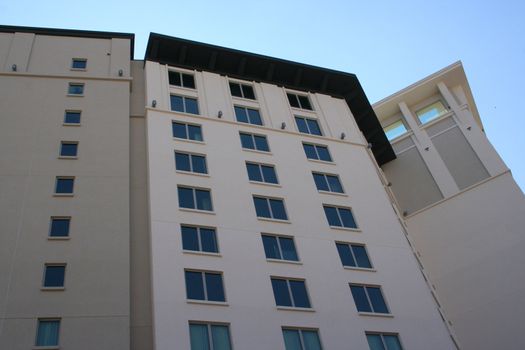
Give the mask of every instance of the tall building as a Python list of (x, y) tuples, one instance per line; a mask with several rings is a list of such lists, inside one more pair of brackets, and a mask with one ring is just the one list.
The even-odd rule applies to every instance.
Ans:
[(133, 60), (133, 34), (95, 32), (3, 26), (0, 32), (0, 346), (9, 349), (304, 349), (520, 349), (524, 343), (511, 337), (523, 322), (523, 281), (517, 279), (521, 272), (525, 202), (508, 169), (487, 141), (463, 69), (458, 63), (372, 106), (355, 75), (151, 33), (144, 60)]

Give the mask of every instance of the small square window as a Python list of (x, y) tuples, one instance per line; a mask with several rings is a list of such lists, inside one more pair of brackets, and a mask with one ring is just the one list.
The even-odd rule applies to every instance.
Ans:
[(402, 120), (399, 120), (387, 126), (383, 129), (388, 140), (390, 141), (400, 136), (406, 134), (407, 130)]
[(85, 70), (87, 67), (87, 59), (83, 58), (73, 58), (71, 68), (75, 70)]
[(358, 312), (365, 312), (386, 314), (390, 313), (387, 306), (382, 293), (380, 286), (374, 286), (354, 284), (350, 284), (350, 288)]
[(337, 193), (344, 193), (344, 191), (339, 178), (337, 175), (328, 174), (322, 173), (312, 172), (313, 177), (318, 191), (332, 192)]
[(291, 107), (298, 108), (308, 110), (313, 110), (313, 109), (310, 103), (308, 96), (303, 95), (299, 95), (292, 93), (287, 93), (287, 96)]
[(260, 182), (265, 183), (278, 184), (278, 181), (275, 169), (275, 167), (271, 165), (260, 164), (258, 163), (246, 162), (246, 166), (248, 175), (250, 181)]
[(69, 236), (70, 224), (71, 218), (69, 217), (51, 217), (51, 222), (50, 226), (49, 237), (67, 237)]
[(338, 252), (343, 266), (348, 267), (355, 267), (362, 268), (371, 269), (372, 267), (367, 251), (364, 245), (360, 244), (340, 243), (336, 243), (337, 250)]
[(236, 117), (236, 120), (239, 122), (257, 125), (263, 125), (263, 124), (259, 111), (255, 109), (244, 107), (238, 106), (234, 106), (235, 113)]
[(169, 83), (170, 85), (182, 87), (186, 88), (195, 89), (195, 85), (194, 76), (190, 74), (183, 73), (174, 71), (169, 71), (168, 73)]
[(37, 333), (36, 337), (35, 346), (43, 346), (41, 347), (47, 346), (51, 347), (52, 346), (59, 346), (59, 337), (60, 319), (39, 319), (37, 326)]
[(198, 115), (199, 113), (198, 103), (196, 98), (192, 98), (184, 96), (170, 95), (170, 99), (171, 109), (173, 111), (186, 113)]
[(328, 150), (328, 147), (326, 146), (311, 144), (307, 143), (303, 143), (303, 146), (307, 159), (319, 160), (328, 162), (332, 162), (332, 158)]
[(337, 227), (342, 227), (346, 228), (357, 229), (357, 225), (355, 221), (354, 217), (350, 208), (331, 206), (327, 205), (323, 205), (326, 217), (330, 226)]
[(370, 350), (403, 350), (398, 334), (392, 333), (385, 333), (369, 332), (365, 332), (367, 340)]
[(84, 84), (82, 83), (69, 83), (68, 90), (68, 94), (71, 95), (76, 95), (80, 96), (84, 94)]
[(282, 330), (284, 339), (285, 346), (285, 350), (322, 350), (321, 344), (317, 330), (313, 329), (284, 328), (284, 326)]
[(78, 142), (61, 141), (60, 152), (60, 157), (77, 157), (78, 147)]
[(230, 90), (232, 96), (249, 99), (254, 100), (256, 100), (255, 94), (252, 86), (250, 85), (243, 84), (234, 82), (229, 82)]
[(258, 135), (240, 132), (240, 137), (242, 148), (255, 150), (263, 152), (268, 152), (270, 151), (268, 143), (266, 136), (262, 135)]
[(424, 124), (441, 116), (448, 112), (447, 108), (444, 105), (441, 101), (437, 101), (415, 112), (421, 124)]
[(322, 133), (317, 120), (315, 119), (296, 116), (295, 115), (295, 119), (297, 126), (298, 130), (302, 133), (315, 135), (322, 136)]
[(79, 111), (65, 111), (64, 120), (64, 124), (80, 124), (81, 118), (81, 112)]
[(203, 141), (202, 130), (200, 125), (190, 124), (181, 122), (177, 122), (173, 121), (172, 124), (172, 129), (173, 137), (181, 139), (185, 139), (197, 141)]
[(178, 186), (178, 191), (179, 207), (182, 208), (194, 209), (208, 211), (213, 211), (212, 203), (211, 198), (211, 191), (208, 189), (193, 188), (191, 187)]
[(207, 169), (206, 160), (205, 156), (175, 151), (175, 158), (176, 170), (196, 173), (203, 174), (208, 174)]
[(55, 194), (73, 194), (74, 184), (74, 178), (72, 177), (57, 177), (56, 179), (55, 190)]
[(311, 308), (311, 306), (305, 284), (304, 280), (282, 278), (276, 277), (271, 277), (272, 288), (274, 293), (275, 301), (277, 306), (305, 308)]
[(220, 272), (197, 271), (189, 270), (185, 270), (185, 275), (187, 299), (198, 300), (204, 300), (218, 302), (226, 302), (223, 284), (222, 275)]
[(66, 266), (65, 264), (46, 264), (45, 266), (43, 286), (45, 288), (55, 288), (64, 287), (65, 270)]
[(257, 217), (262, 218), (266, 218), (278, 220), (288, 220), (288, 217), (285, 208), (283, 199), (265, 197), (257, 196), (253, 196), (253, 199)]
[(285, 236), (262, 234), (262, 238), (265, 254), (267, 259), (285, 260), (292, 261), (299, 261), (298, 255), (296, 249), (293, 238)]
[(213, 253), (218, 253), (218, 247), (216, 235), (216, 231), (214, 228), (193, 226), (187, 225), (181, 225), (181, 232), (183, 249), (191, 251), (197, 251)]
[(232, 350), (231, 345), (229, 327), (230, 326), (223, 324), (205, 323), (197, 322), (190, 322), (189, 326), (190, 328), (190, 344), (191, 350)]

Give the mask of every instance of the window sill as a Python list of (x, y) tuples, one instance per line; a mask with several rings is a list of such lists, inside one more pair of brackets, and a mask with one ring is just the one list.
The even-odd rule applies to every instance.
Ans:
[(188, 171), (180, 170), (176, 170), (176, 174), (177, 173), (188, 175), (193, 175), (203, 177), (210, 177), (210, 175), (206, 173), (201, 173)]
[(84, 97), (84, 94), (68, 94), (65, 96), (70, 97)]
[(68, 236), (48, 236), (47, 239), (50, 240), (55, 240), (59, 241), (64, 240), (70, 240), (70, 237)]
[(328, 161), (320, 160), (315, 159), (307, 158), (309, 161), (322, 164), (332, 165), (336, 165), (336, 163), (332, 161)]
[(344, 193), (327, 191), (319, 190), (317, 191), (321, 194), (334, 195), (339, 196), (348, 197), (348, 194)]
[(292, 311), (309, 312), (314, 312), (316, 311), (312, 308), (294, 307), (280, 306), (275, 307), (279, 310)]
[(273, 222), (278, 223), (291, 224), (291, 221), (287, 220), (277, 219), (261, 217), (257, 217), (258, 220), (263, 221)]
[(64, 123), (61, 125), (66, 126), (73, 126), (78, 127), (82, 125), (79, 123)]
[(75, 195), (72, 193), (55, 193), (54, 192), (53, 197), (72, 197)]
[(358, 228), (352, 228), (336, 226), (328, 226), (332, 229), (347, 231), (354, 232), (362, 232), (362, 230)]
[(274, 263), (283, 263), (297, 265), (302, 265), (304, 264), (300, 261), (289, 260), (279, 259), (266, 258), (266, 261)]
[(204, 305), (223, 306), (228, 306), (230, 305), (226, 302), (218, 302), (214, 301), (200, 300), (186, 299), (186, 302), (190, 304), (200, 304)]
[(182, 250), (183, 253), (186, 254), (203, 256), (222, 257), (222, 254), (213, 252), (198, 251), (188, 250)]
[(266, 186), (277, 187), (281, 188), (282, 186), (280, 184), (276, 183), (261, 182), (257, 181), (249, 180), (249, 182), (253, 184)]
[(59, 348), (59, 346), (35, 346), (31, 349), (38, 350), (58, 350)]
[[(259, 105), (259, 101), (256, 99), (252, 99), (243, 97), (235, 96), (231, 95), (232, 99), (232, 100), (241, 102), (245, 102), (253, 104), (254, 106)], [(248, 106), (251, 107), (253, 106)]]
[(389, 314), (382, 313), (364, 312), (358, 312), (359, 315), (364, 316), (381, 317), (389, 318), (393, 318), (394, 317), (392, 314), (388, 313)]
[(361, 271), (372, 272), (376, 272), (377, 270), (373, 268), (365, 268), (349, 266), (343, 266), (344, 269), (348, 270)]
[(216, 215), (216, 213), (214, 211), (210, 211), (197, 209), (187, 208), (179, 207), (180, 212), (181, 211), (197, 213), (212, 215)]
[(260, 154), (271, 155), (269, 156), (274, 155), (271, 152), (258, 150), (254, 149), (244, 148), (242, 148), (244, 151), (256, 153)]
[(78, 156), (59, 156), (58, 159), (78, 159)]
[(85, 68), (70, 68), (71, 71), (84, 71), (84, 72), (88, 70)]
[(41, 291), (48, 291), (52, 292), (57, 291), (65, 291), (65, 287), (41, 287)]
[[(265, 127), (267, 126), (263, 123), (264, 124), (256, 124), (248, 122), (243, 122), (236, 119), (235, 118), (234, 122), (242, 126), (242, 125), (247, 126), (261, 127)], [(261, 118), (262, 120), (262, 117)]]
[(203, 141), (188, 139), (173, 137), (172, 137), (174, 141), (180, 141), (192, 143), (197, 144), (205, 145), (207, 144)]
[[(170, 107), (169, 111), (173, 113), (179, 114), (183, 116), (195, 117), (195, 116), (199, 117), (200, 115), (202, 118), (202, 115), (198, 114), (190, 113), (182, 111), (172, 110)], [(187, 96), (192, 98), (195, 96)], [(158, 105), (157, 108), (158, 110)]]

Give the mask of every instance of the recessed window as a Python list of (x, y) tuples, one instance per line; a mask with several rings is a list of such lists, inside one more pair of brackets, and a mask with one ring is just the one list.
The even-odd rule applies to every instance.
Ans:
[(74, 184), (74, 178), (72, 177), (58, 177), (56, 178), (55, 189), (55, 194), (73, 194)]
[(84, 93), (84, 84), (82, 83), (69, 83), (68, 90), (68, 94), (71, 95), (83, 95)]
[(231, 343), (228, 325), (208, 323), (198, 323), (190, 322), (190, 338), (191, 350), (231, 350)]
[(282, 199), (263, 197), (257, 196), (253, 196), (253, 199), (256, 211), (257, 217), (262, 218), (267, 218), (281, 220), (288, 220), (287, 214), (285, 209), (284, 202)]
[(317, 330), (308, 329), (286, 328), (282, 329), (284, 340), (285, 346), (285, 350), (322, 350), (322, 348)]
[(178, 186), (178, 191), (179, 207), (184, 208), (201, 210), (208, 211), (213, 211), (212, 205), (211, 198), (211, 191), (207, 189), (203, 189), (188, 187)]
[(370, 350), (403, 350), (399, 338), (397, 334), (390, 333), (386, 333), (366, 332), (366, 336), (367, 340)]
[(304, 280), (280, 278), (272, 277), (271, 280), (273, 290), (276, 303), (277, 306), (293, 307), (304, 308), (311, 308), (311, 306), (307, 292)]
[(73, 58), (71, 67), (72, 69), (81, 70), (85, 70), (87, 66), (87, 59), (83, 58)]
[(64, 124), (80, 124), (81, 118), (81, 112), (79, 111), (65, 111), (64, 120)]
[(356, 307), (359, 312), (365, 312), (376, 313), (389, 314), (389, 312), (380, 287), (378, 286), (370, 286), (366, 285), (350, 284), (351, 291)]
[(78, 142), (62, 141), (60, 147), (60, 156), (63, 157), (77, 157), (78, 147)]
[(192, 75), (174, 71), (170, 71), (168, 72), (169, 84), (172, 85), (186, 88), (195, 89), (195, 85), (194, 76)]
[(70, 224), (71, 218), (69, 217), (51, 217), (51, 222), (50, 226), (49, 237), (67, 237), (69, 236)]
[(360, 244), (340, 243), (335, 243), (343, 266), (348, 267), (355, 267), (371, 269), (372, 267), (365, 246)]
[(234, 106), (235, 113), (236, 119), (239, 122), (257, 125), (263, 125), (261, 117), (259, 111), (255, 109), (244, 107), (238, 106)]
[(421, 124), (424, 124), (443, 115), (447, 113), (447, 109), (441, 101), (437, 101), (417, 111), (416, 114), (418, 117)]
[(258, 163), (246, 162), (246, 166), (249, 179), (251, 181), (261, 182), (274, 184), (278, 184), (278, 180), (274, 166), (261, 164)]
[(313, 109), (309, 100), (308, 96), (303, 95), (299, 95), (291, 93), (287, 93), (287, 96), (291, 107), (298, 108), (308, 110), (313, 110)]
[(357, 227), (354, 217), (350, 208), (331, 206), (327, 205), (323, 205), (326, 217), (330, 226), (336, 227), (340, 227), (356, 229)]
[(329, 162), (333, 162), (327, 146), (318, 145), (306, 143), (303, 143), (303, 147), (307, 158), (309, 159), (325, 161)]
[(313, 177), (318, 191), (322, 191), (338, 193), (344, 193), (344, 191), (339, 178), (337, 175), (328, 174), (322, 173), (312, 172)]
[(60, 319), (39, 319), (37, 326), (37, 333), (36, 337), (35, 346), (42, 346), (42, 347), (46, 346), (50, 347), (59, 345), (59, 337)]
[(170, 95), (170, 103), (172, 112), (173, 111), (199, 115), (199, 111), (197, 99), (184, 96), (174, 95)]
[(248, 133), (244, 133), (240, 132), (240, 137), (242, 148), (255, 150), (264, 152), (268, 152), (270, 151), (268, 143), (266, 136), (262, 135), (257, 135)]
[(189, 124), (180, 122), (172, 122), (172, 129), (173, 137), (183, 139), (187, 139), (197, 141), (203, 141), (203, 137), (201, 127), (200, 125)]
[(216, 232), (214, 228), (192, 226), (186, 225), (181, 225), (181, 230), (183, 249), (185, 250), (205, 252), (214, 253), (218, 253), (218, 247), (216, 235)]
[(66, 265), (62, 264), (49, 264), (45, 266), (43, 287), (48, 288), (55, 288), (64, 287), (64, 282)]
[(262, 234), (262, 238), (265, 254), (267, 259), (272, 259), (293, 261), (297, 261), (299, 260), (294, 241), (292, 237), (264, 234)]
[(217, 272), (209, 272), (199, 271), (185, 270), (185, 279), (186, 283), (187, 299), (212, 301), (221, 302), (225, 302), (225, 297), (222, 278), (222, 274)]
[(187, 153), (179, 152), (175, 151), (175, 156), (176, 170), (191, 172), (203, 174), (207, 174), (207, 169), (206, 160), (205, 156)]
[(399, 120), (387, 126), (383, 129), (387, 138), (389, 141), (394, 139), (406, 133), (408, 131), (407, 130), (402, 120)]
[(298, 130), (302, 133), (322, 136), (322, 133), (317, 120), (315, 119), (296, 116), (295, 115), (295, 119)]
[(230, 89), (231, 93), (232, 96), (249, 99), (254, 100), (256, 99), (253, 88), (251, 85), (242, 84), (234, 82), (229, 82)]

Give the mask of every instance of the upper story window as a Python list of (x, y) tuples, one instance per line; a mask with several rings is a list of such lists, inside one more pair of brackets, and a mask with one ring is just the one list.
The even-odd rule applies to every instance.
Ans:
[(240, 132), (240, 137), (242, 148), (260, 151), (263, 152), (268, 152), (270, 151), (268, 143), (266, 136)]
[(273, 277), (272, 276), (271, 281), (275, 299), (277, 306), (304, 308), (311, 308), (311, 306), (306, 288), (305, 282), (304, 280)]
[(72, 158), (76, 158), (78, 153), (78, 142), (70, 141), (61, 141), (60, 150), (60, 157)]
[(237, 97), (254, 100), (256, 100), (256, 99), (253, 87), (250, 85), (248, 85), (230, 81), (229, 83), (231, 95)]
[(69, 236), (70, 224), (71, 218), (69, 217), (51, 217), (51, 222), (49, 234), (49, 237), (67, 237)]
[(56, 178), (55, 189), (55, 194), (61, 195), (68, 195), (73, 194), (74, 186), (74, 177), (58, 177)]
[(68, 95), (81, 96), (84, 94), (84, 84), (82, 83), (69, 83), (68, 88)]
[(177, 122), (173, 121), (172, 124), (172, 129), (173, 137), (181, 139), (186, 139), (196, 141), (203, 141), (203, 137), (201, 127), (200, 125), (190, 124), (181, 122)]
[(206, 158), (202, 155), (199, 155), (182, 152), (175, 151), (175, 156), (176, 170), (183, 171), (192, 172), (202, 174), (207, 174)]
[(338, 193), (344, 193), (344, 191), (339, 178), (337, 175), (328, 174), (315, 172), (312, 172), (313, 177), (318, 191), (322, 191)]
[(64, 124), (73, 125), (79, 125), (81, 120), (81, 112), (79, 111), (67, 111), (66, 109), (64, 117)]
[(87, 67), (87, 59), (83, 58), (73, 58), (72, 60), (71, 69), (76, 70), (85, 70)]
[(424, 124), (443, 115), (449, 111), (447, 109), (441, 101), (437, 101), (417, 111), (416, 112), (417, 117), (418, 117), (421, 124)]
[(246, 166), (249, 179), (251, 181), (261, 182), (274, 184), (278, 184), (278, 180), (274, 166), (261, 164), (258, 163), (246, 162)]
[(190, 344), (191, 350), (232, 350), (229, 331), (229, 325), (221, 324), (194, 322), (190, 322), (189, 326), (190, 328)]
[(218, 253), (218, 247), (216, 235), (216, 232), (214, 228), (183, 225), (181, 225), (182, 244), (184, 250), (205, 252), (212, 253)]
[(174, 95), (170, 95), (170, 104), (172, 112), (173, 111), (199, 115), (199, 111), (197, 99), (184, 96)]
[(289, 261), (297, 261), (299, 260), (293, 238), (291, 237), (276, 235), (262, 234), (262, 238), (265, 254), (267, 259), (273, 259)]
[(401, 119), (387, 126), (383, 129), (388, 140), (390, 141), (406, 133), (407, 131), (406, 127)]
[(332, 162), (332, 158), (328, 150), (327, 146), (312, 144), (307, 143), (303, 143), (303, 147), (307, 158), (309, 159), (318, 160), (329, 162)]
[(303, 109), (308, 110), (313, 110), (313, 109), (309, 100), (308, 96), (291, 93), (287, 92), (287, 96), (291, 107)]
[(361, 244), (339, 243), (335, 243), (343, 266), (348, 267), (354, 267), (371, 269), (372, 267), (365, 246)]
[(196, 271), (186, 270), (185, 273), (186, 288), (187, 294), (187, 299), (212, 301), (217, 302), (226, 302), (223, 284), (222, 275), (220, 272)]
[(367, 340), (370, 350), (403, 350), (399, 338), (398, 334), (388, 333), (366, 332), (366, 336)]
[(239, 122), (252, 124), (259, 125), (263, 125), (263, 124), (259, 111), (255, 109), (244, 107), (238, 106), (234, 106), (235, 113), (236, 119)]
[(65, 264), (46, 264), (45, 267), (44, 273), (43, 288), (60, 288), (64, 287), (65, 272), (66, 266)]
[(366, 312), (388, 314), (390, 313), (387, 306), (385, 301), (380, 286), (374, 286), (354, 284), (350, 284), (351, 292), (358, 312)]
[(273, 198), (258, 196), (253, 196), (253, 199), (257, 217), (262, 218), (266, 218), (278, 220), (288, 220), (287, 214), (285, 208), (283, 199)]
[(284, 340), (285, 346), (285, 350), (322, 350), (322, 348), (318, 333), (318, 331), (313, 329), (284, 328), (282, 329)]
[(315, 135), (322, 136), (322, 133), (317, 120), (315, 119), (296, 116), (295, 115), (295, 119), (297, 126), (298, 130), (302, 133)]
[(207, 211), (213, 211), (213, 208), (211, 198), (211, 191), (208, 189), (193, 188), (193, 187), (178, 186), (178, 191), (179, 207), (183, 208), (192, 209), (202, 210)]
[(354, 217), (350, 208), (332, 206), (328, 205), (323, 205), (323, 206), (327, 220), (330, 226), (335, 227), (340, 227), (356, 229), (357, 227)]
[(59, 343), (59, 337), (60, 319), (38, 319), (36, 340), (35, 342), (35, 346), (42, 347), (58, 347)]
[(194, 76), (190, 74), (187, 74), (175, 71), (168, 71), (169, 84), (172, 85), (186, 88), (195, 89), (195, 85)]

